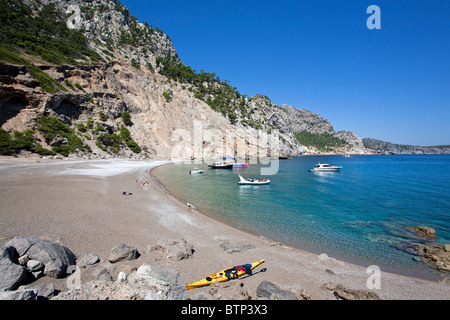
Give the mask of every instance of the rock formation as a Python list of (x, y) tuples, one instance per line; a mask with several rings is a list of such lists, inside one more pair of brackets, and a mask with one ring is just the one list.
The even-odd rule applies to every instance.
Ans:
[(373, 150), (374, 153), (381, 154), (444, 154), (450, 154), (450, 145), (428, 147), (420, 146), (405, 145), (392, 143), (370, 138), (364, 138), (363, 141), (365, 148), (369, 150)]
[[(316, 148), (302, 146), (295, 136), (295, 132), (304, 131), (321, 134), (327, 133), (344, 141), (344, 147), (331, 149), (327, 153), (343, 153), (366, 154), (362, 141), (356, 134), (348, 132), (336, 132), (328, 121), (313, 112), (286, 105), (278, 106), (272, 103), (268, 97), (259, 95), (248, 98), (240, 94), (233, 88), (211, 76), (206, 83), (191, 83), (160, 74), (165, 62), (180, 66), (180, 70), (193, 72), (183, 65), (169, 37), (156, 27), (140, 22), (122, 5), (110, 0), (90, 1), (73, 0), (67, 1), (46, 0), (42, 1), (24, 0), (35, 17), (50, 4), (63, 21), (69, 13), (69, 6), (79, 6), (81, 19), (78, 28), (88, 46), (98, 57), (92, 53), (76, 65), (57, 65), (45, 62), (45, 57), (32, 56), (8, 58), (0, 66), (0, 127), (10, 133), (31, 129), (35, 142), (30, 151), (46, 155), (63, 151), (68, 155), (85, 158), (106, 158), (110, 157), (176, 159), (215, 159), (225, 156), (237, 155), (241, 158), (250, 158), (324, 153)], [(68, 125), (79, 140), (76, 148), (70, 139), (60, 136), (58, 140), (52, 140), (39, 131), (37, 121), (42, 116), (54, 117)], [(224, 105), (228, 110), (215, 110), (212, 106), (212, 101), (219, 96), (214, 93), (220, 86), (227, 90), (229, 103), (235, 107)], [(120, 116), (127, 112), (131, 117), (130, 123), (126, 125), (129, 134), (120, 132), (124, 123)], [(205, 88), (211, 92), (208, 96), (201, 96), (198, 91)], [(10, 61), (27, 61), (27, 65), (17, 64)]]

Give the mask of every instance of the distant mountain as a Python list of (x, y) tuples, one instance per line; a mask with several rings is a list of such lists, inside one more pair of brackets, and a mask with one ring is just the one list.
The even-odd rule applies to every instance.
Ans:
[(377, 153), (382, 154), (450, 154), (450, 145), (436, 146), (427, 147), (397, 144), (392, 143), (374, 139), (370, 138), (366, 138), (362, 140), (367, 150), (372, 150)]
[[(183, 64), (168, 35), (146, 22), (140, 22), (118, 0), (0, 0), (0, 147), (0, 154), (9, 155), (38, 153), (43, 156), (69, 156), (86, 158), (135, 157), (170, 158), (174, 149), (180, 146), (180, 138), (173, 137), (177, 130), (183, 130), (191, 136), (191, 147), (199, 136), (202, 140), (198, 144), (205, 150), (222, 141), (236, 148), (240, 140), (245, 148), (246, 156), (254, 156), (261, 147), (255, 142), (262, 133), (271, 135), (280, 141), (280, 152), (282, 156), (308, 154), (367, 154), (362, 139), (350, 131), (336, 132), (327, 120), (310, 111), (286, 105), (277, 106), (264, 94), (248, 97), (214, 73), (198, 72)], [(199, 158), (206, 155), (195, 151), (183, 155)], [(205, 133), (216, 132), (212, 137)], [(77, 28), (68, 28), (72, 24)]]

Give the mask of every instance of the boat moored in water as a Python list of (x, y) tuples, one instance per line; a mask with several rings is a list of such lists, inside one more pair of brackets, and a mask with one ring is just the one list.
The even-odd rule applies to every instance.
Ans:
[(239, 176), (240, 178), (239, 182), (238, 180), (238, 185), (253, 185), (257, 186), (262, 185), (268, 185), (272, 182), (267, 178), (263, 179), (264, 180), (252, 179), (247, 179), (247, 180), (241, 176)]
[(210, 168), (217, 169), (231, 169), (233, 168), (233, 164), (228, 162), (222, 161), (217, 162), (213, 163), (215, 164), (209, 165)]
[(249, 166), (248, 164), (242, 163), (234, 163), (233, 166), (233, 168), (237, 169), (242, 168), (248, 168)]
[(192, 175), (201, 174), (205, 173), (203, 172), (205, 171), (197, 168), (194, 168), (194, 169), (190, 171), (191, 176)]
[(336, 166), (332, 166), (329, 164), (325, 164), (317, 163), (310, 172), (339, 172), (343, 167)]

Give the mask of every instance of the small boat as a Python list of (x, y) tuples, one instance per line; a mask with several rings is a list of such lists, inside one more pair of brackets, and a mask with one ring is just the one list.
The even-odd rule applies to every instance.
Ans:
[(263, 179), (264, 180), (250, 179), (245, 179), (241, 176), (239, 176), (240, 178), (239, 182), (238, 180), (238, 185), (257, 185), (255, 186), (264, 185), (268, 185), (272, 182), (267, 178)]
[(233, 168), (238, 168), (236, 169), (243, 168), (248, 168), (249, 166), (248, 164), (242, 163), (234, 163), (233, 166)]
[(317, 163), (310, 172), (338, 172), (344, 167), (332, 166), (328, 164), (325, 164)]
[(265, 259), (257, 262), (240, 266), (225, 269), (222, 271), (213, 274), (203, 279), (191, 284), (186, 285), (186, 288), (189, 290), (202, 287), (211, 285), (212, 283), (221, 282), (226, 282), (230, 280), (239, 278), (245, 274), (251, 275), (253, 269), (265, 262)]
[(217, 162), (213, 163), (215, 164), (209, 165), (210, 168), (217, 169), (232, 169), (233, 167), (233, 163), (231, 163), (224, 161), (221, 161)]
[(204, 172), (205, 171), (197, 168), (194, 168), (194, 169), (190, 171), (191, 176), (192, 175), (197, 174), (203, 174)]

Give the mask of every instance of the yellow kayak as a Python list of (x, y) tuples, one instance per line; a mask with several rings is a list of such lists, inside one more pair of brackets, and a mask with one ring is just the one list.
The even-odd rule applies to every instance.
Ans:
[(222, 271), (213, 274), (203, 279), (191, 284), (185, 286), (189, 290), (210, 285), (216, 282), (224, 282), (228, 281), (232, 279), (236, 279), (245, 274), (252, 274), (252, 270), (258, 266), (265, 262), (265, 259), (257, 262), (240, 266), (225, 269)]

